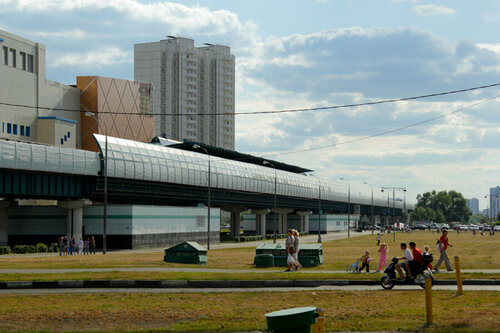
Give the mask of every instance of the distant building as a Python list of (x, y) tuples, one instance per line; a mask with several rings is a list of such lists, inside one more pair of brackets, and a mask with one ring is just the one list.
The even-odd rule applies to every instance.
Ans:
[(497, 218), (499, 212), (500, 192), (500, 186), (495, 186), (497, 187), (490, 188), (489, 197), (489, 204), (490, 208), (489, 215), (490, 218), (495, 219)]
[(470, 199), (466, 199), (466, 203), (468, 208), (469, 208), (473, 215), (474, 214), (479, 214), (479, 201), (477, 198), (474, 198)]
[[(81, 103), (82, 149), (95, 151), (99, 150), (91, 134), (95, 133), (144, 142), (150, 142), (154, 136), (154, 119), (152, 113), (152, 84), (119, 79), (96, 76), (78, 76), (77, 81), (77, 88), (81, 90)], [(86, 116), (85, 111), (91, 111), (95, 118)]]
[(235, 57), (230, 52), (230, 47), (219, 45), (206, 44), (202, 47), (195, 47), (192, 39), (171, 36), (167, 39), (156, 42), (138, 44), (134, 44), (134, 77), (137, 81), (154, 83), (154, 95), (155, 134), (164, 138), (182, 141), (184, 139), (232, 150), (235, 146), (235, 120), (234, 116), (235, 106)]
[(12, 140), (39, 142), (52, 145), (73, 148), (79, 148), (80, 136), (80, 91), (74, 87), (47, 80), (45, 76), (45, 46), (4, 31), (0, 30), (0, 113), (1, 117), (0, 138)]

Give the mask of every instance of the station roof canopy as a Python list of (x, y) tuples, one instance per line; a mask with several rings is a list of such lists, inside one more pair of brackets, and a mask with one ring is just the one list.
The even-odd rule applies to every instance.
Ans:
[(202, 149), (192, 147), (198, 145), (208, 151), (209, 155), (218, 157), (267, 167), (272, 168), (272, 166), (263, 164), (265, 160), (273, 165), (276, 169), (295, 173), (299, 174), (314, 171), (312, 170), (264, 158), (242, 153), (235, 151), (213, 146), (198, 142), (190, 141), (184, 139), (183, 142), (174, 142), (158, 137), (152, 139), (152, 143), (160, 144), (168, 147), (206, 154), (206, 152)]

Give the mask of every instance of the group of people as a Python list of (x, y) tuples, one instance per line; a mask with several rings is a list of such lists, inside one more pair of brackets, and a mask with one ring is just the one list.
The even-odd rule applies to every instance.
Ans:
[(85, 239), (81, 238), (77, 241), (74, 237), (69, 238), (65, 236), (61, 236), (58, 241), (60, 253), (59, 256), (68, 255), (86, 255), (95, 254), (95, 241), (94, 236)]
[(293, 229), (288, 229), (287, 234), (288, 235), (285, 243), (287, 254), (287, 262), (288, 266), (286, 270), (287, 272), (294, 271), (298, 271), (302, 266), (298, 260), (299, 244), (299, 234), (297, 230)]
[[(418, 249), (415, 242), (409, 242), (409, 244), (401, 243), (400, 247), (404, 254), (402, 257), (397, 257), (404, 262), (396, 264), (396, 269), (398, 272), (400, 278), (403, 279), (403, 269), (407, 274), (407, 276), (411, 278), (411, 272), (409, 268), (413, 263), (423, 265), (423, 255), (430, 255), (430, 248), (428, 245), (424, 245), (424, 252)], [(454, 245), (449, 244), (448, 235), (448, 231), (444, 229), (440, 238), (437, 240), (436, 249), (440, 256), (434, 268), (429, 263), (429, 268), (433, 269), (434, 272), (438, 272), (440, 265), (444, 262), (448, 271), (453, 271), (447, 253), (447, 248)], [(379, 233), (377, 236), (377, 245), (381, 245), (378, 251), (380, 254), (379, 263), (376, 272), (379, 272), (387, 266), (387, 259), (388, 247), (386, 243), (380, 243), (381, 238)], [(362, 264), (359, 271), (366, 269), (366, 272), (369, 272), (369, 266), (372, 259), (368, 250), (367, 249), (360, 260)]]

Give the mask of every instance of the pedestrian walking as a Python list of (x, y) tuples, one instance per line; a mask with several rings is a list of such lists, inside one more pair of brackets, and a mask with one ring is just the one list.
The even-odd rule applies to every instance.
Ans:
[(387, 267), (387, 259), (386, 255), (388, 251), (388, 248), (386, 243), (382, 243), (378, 251), (380, 253), (379, 264), (377, 269), (376, 272), (380, 272), (383, 268)]
[(380, 233), (377, 233), (377, 239), (376, 237), (377, 241), (377, 246), (380, 245), (381, 236)]
[(59, 256), (62, 256), (63, 255), (64, 243), (64, 236), (61, 236), (58, 241), (59, 248), (60, 252)]
[(87, 237), (84, 242), (84, 255), (88, 255), (90, 254), (89, 251), (89, 238)]
[(80, 238), (80, 240), (78, 242), (78, 253), (79, 255), (83, 255), (84, 242), (82, 238)]
[(288, 236), (285, 242), (286, 249), (287, 253), (287, 262), (288, 268), (284, 271), (288, 272), (291, 271), (294, 266), (294, 260), (293, 256), (292, 256), (295, 251), (294, 244), (294, 238), (292, 228), (287, 231)]
[(89, 242), (89, 246), (90, 254), (94, 254), (95, 256), (95, 245), (96, 247), (94, 236), (92, 236)]
[(299, 261), (298, 259), (299, 247), (299, 233), (296, 229), (292, 229), (292, 233), (294, 238), (294, 247), (295, 251), (292, 255), (295, 261), (294, 266), (295, 266), (295, 270), (298, 271), (302, 266)]
[(444, 260), (446, 267), (448, 271), (452, 271), (453, 270), (450, 263), (447, 253), (447, 250), (448, 246), (454, 247), (453, 246), (453, 245), (448, 242), (448, 232), (446, 229), (442, 231), (442, 235), (439, 240), (439, 246), (438, 248), (440, 252), (440, 256), (434, 267), (434, 269), (437, 273), (439, 267)]

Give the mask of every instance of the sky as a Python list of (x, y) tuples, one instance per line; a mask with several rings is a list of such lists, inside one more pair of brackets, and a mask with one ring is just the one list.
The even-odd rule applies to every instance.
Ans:
[[(46, 45), (47, 79), (73, 85), (78, 75), (98, 75), (133, 80), (133, 44), (156, 41), (171, 35), (193, 38), (198, 47), (208, 42), (229, 45), (236, 58), (236, 113), (331, 106), (409, 97), (500, 83), (500, 1), (469, 0), (259, 0), (245, 1), (223, 0), (171, 1), (149, 0), (0, 0), (0, 29)], [(486, 208), (488, 199), (483, 198), (490, 188), (500, 184), (500, 100), (499, 86), (457, 94), (395, 103), (307, 112), (236, 116), (236, 150), (312, 169), (322, 179), (337, 182), (341, 176), (349, 181), (351, 192), (369, 195), (373, 186), (375, 197), (383, 197), (380, 187), (405, 187), (407, 200), (415, 203), (417, 194), (435, 190), (457, 190), (467, 198), (480, 198), (480, 209)]]

